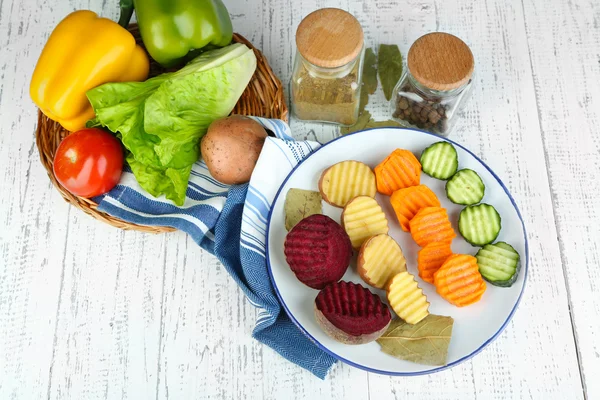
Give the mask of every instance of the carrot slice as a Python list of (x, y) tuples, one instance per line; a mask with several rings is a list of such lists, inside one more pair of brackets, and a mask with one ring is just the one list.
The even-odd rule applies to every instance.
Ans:
[(396, 190), (412, 186), (419, 185), (420, 181), (421, 168), (421, 164), (411, 151), (401, 149), (396, 149), (374, 169), (377, 183), (377, 189), (381, 194), (390, 195)]
[(450, 243), (446, 242), (433, 242), (422, 248), (418, 253), (418, 266), (419, 276), (425, 281), (432, 284), (434, 283), (434, 274), (441, 266), (452, 254)]
[(450, 243), (456, 236), (448, 217), (446, 209), (439, 207), (426, 207), (419, 210), (415, 216), (410, 221), (410, 231), (413, 238), (419, 246), (424, 247), (433, 242), (445, 242)]
[(390, 198), (391, 204), (394, 210), (403, 231), (408, 232), (410, 231), (410, 221), (420, 209), (427, 207), (440, 207), (440, 202), (436, 195), (425, 185), (417, 185), (395, 191)]
[(470, 255), (456, 254), (449, 257), (434, 274), (434, 282), (438, 294), (452, 304), (461, 307), (472, 304), (480, 300), (486, 289), (486, 284), (478, 270), (477, 259)]

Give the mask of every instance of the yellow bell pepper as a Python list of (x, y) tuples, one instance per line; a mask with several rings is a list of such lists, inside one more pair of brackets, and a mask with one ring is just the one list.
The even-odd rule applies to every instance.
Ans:
[(41, 54), (33, 74), (30, 87), (30, 95), (34, 103), (51, 119), (58, 122), (66, 129), (73, 132), (83, 128), (88, 120), (94, 118), (94, 112), (86, 96), (86, 91), (108, 82), (145, 81), (149, 72), (149, 60), (145, 51), (137, 45), (132, 34), (115, 22), (105, 18), (101, 18), (93, 11), (81, 10), (70, 14), (58, 24), (50, 36)]

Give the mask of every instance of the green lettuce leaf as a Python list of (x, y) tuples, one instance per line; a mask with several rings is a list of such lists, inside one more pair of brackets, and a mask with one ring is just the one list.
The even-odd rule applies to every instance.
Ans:
[(183, 204), (185, 197), (192, 165), (179, 169), (172, 168), (158, 169), (143, 164), (135, 159), (133, 155), (129, 154), (126, 159), (139, 184), (150, 194), (157, 197), (163, 194), (170, 200), (179, 205)]
[(96, 113), (96, 118), (89, 122), (89, 126), (103, 126), (117, 134), (129, 152), (127, 160), (141, 187), (156, 197), (163, 194), (178, 205), (183, 204), (192, 165), (200, 158), (200, 140), (214, 120), (229, 115), (248, 84), (256, 68), (256, 58), (252, 50), (241, 44), (234, 44), (223, 48), (205, 52), (176, 72), (166, 73), (143, 82), (108, 83), (88, 91), (87, 95)]

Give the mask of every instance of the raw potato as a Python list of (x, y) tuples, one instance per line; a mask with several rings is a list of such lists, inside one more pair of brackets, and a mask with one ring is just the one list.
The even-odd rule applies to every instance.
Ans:
[(387, 234), (389, 230), (388, 222), (384, 213), (381, 207), (374, 198), (366, 196), (359, 196), (350, 201), (343, 210), (341, 217), (342, 225), (349, 237), (355, 249), (359, 249), (366, 240), (373, 236), (380, 234)]
[(343, 161), (328, 168), (323, 172), (319, 181), (319, 190), (324, 200), (331, 205), (338, 207), (345, 207), (349, 201), (358, 196), (362, 196), (375, 197), (377, 189), (375, 175), (368, 165), (357, 161)]
[(387, 291), (387, 296), (389, 304), (396, 314), (405, 321), (410, 324), (416, 324), (429, 315), (428, 309), (430, 305), (423, 291), (418, 285), (414, 277), (405, 271), (396, 275), (390, 282)]
[(260, 124), (251, 118), (239, 115), (234, 115), (216, 120), (209, 126), (208, 131), (201, 141), (201, 153), (211, 175), (220, 182), (226, 184), (239, 184), (248, 182), (250, 178), (268, 134)]
[(383, 289), (391, 278), (402, 271), (406, 271), (406, 261), (401, 249), (397, 242), (387, 234), (381, 234), (372, 237), (363, 243), (360, 250), (357, 263), (358, 267), (358, 272), (362, 279), (368, 284), (376, 288)]

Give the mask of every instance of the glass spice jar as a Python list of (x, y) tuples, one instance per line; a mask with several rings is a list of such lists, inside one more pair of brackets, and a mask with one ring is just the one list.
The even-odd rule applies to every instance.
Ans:
[(363, 56), (363, 33), (362, 28), (356, 18), (344, 10), (333, 8), (326, 8), (315, 11), (304, 18), (297, 29), (296, 38), (297, 50), (291, 82), (291, 100), (293, 113), (299, 120), (333, 123), (348, 126), (357, 122), (359, 109)]
[(423, 129), (441, 136), (448, 136), (459, 117), (459, 113), (464, 107), (473, 89), (474, 60), (471, 50), (462, 40), (450, 34), (439, 32), (435, 32), (423, 36), (415, 41), (409, 50), (405, 71), (395, 88), (391, 105), (393, 118), (403, 125)]

